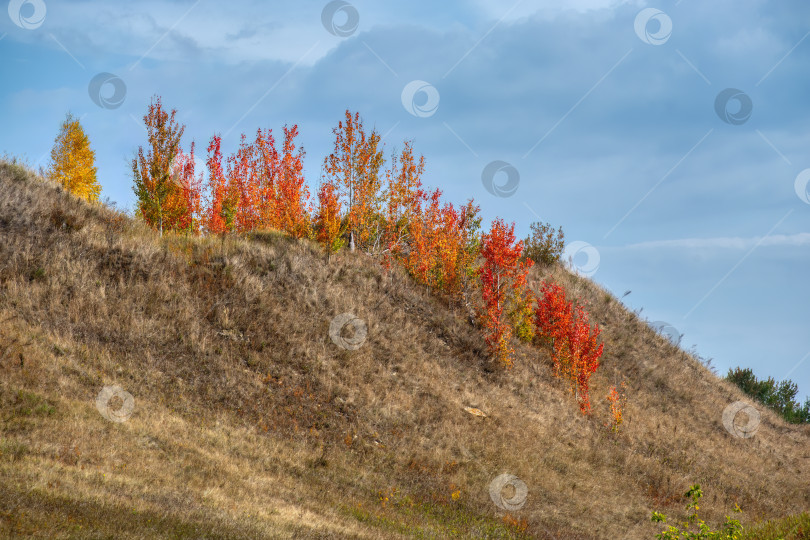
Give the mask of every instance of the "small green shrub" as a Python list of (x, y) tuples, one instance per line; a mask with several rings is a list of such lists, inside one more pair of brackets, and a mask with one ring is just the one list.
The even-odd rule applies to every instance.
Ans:
[(531, 233), (524, 241), (524, 256), (537, 264), (550, 265), (560, 260), (564, 247), (564, 235), (561, 227), (556, 231), (548, 224), (537, 222), (533, 222), (530, 227)]
[(7, 155), (0, 159), (0, 174), (7, 177), (16, 182), (22, 182), (28, 180), (30, 169), (26, 166), (27, 164), (15, 157), (10, 157)]
[[(660, 540), (738, 540), (742, 539), (743, 528), (739, 521), (727, 516), (726, 521), (721, 530), (713, 531), (703, 520), (698, 517), (699, 499), (703, 496), (700, 486), (696, 484), (691, 487), (684, 496), (691, 499), (686, 508), (690, 513), (683, 525), (683, 531), (675, 526), (670, 526), (655, 537)], [(666, 523), (667, 517), (663, 514), (653, 511), (651, 521), (655, 522)], [(741, 512), (739, 506), (735, 505), (735, 512)], [(696, 526), (697, 530), (693, 531)]]

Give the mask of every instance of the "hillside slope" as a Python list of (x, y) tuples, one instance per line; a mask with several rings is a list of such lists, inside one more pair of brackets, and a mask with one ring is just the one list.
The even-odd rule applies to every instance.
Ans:
[[(398, 271), (387, 273), (365, 255), (342, 253), (328, 262), (314, 245), (269, 232), (242, 239), (159, 237), (109, 207), (87, 205), (15, 165), (0, 162), (0, 536), (119, 538), (427, 537), (650, 538), (662, 528), (649, 523), (652, 510), (683, 517), (683, 493), (696, 482), (704, 489), (700, 515), (715, 525), (739, 503), (743, 524), (800, 512), (810, 508), (810, 430), (787, 424), (766, 409), (753, 438), (734, 437), (722, 425), (723, 408), (745, 396), (660, 336), (599, 286), (556, 267), (553, 276), (580, 297), (602, 329), (606, 355), (592, 382), (593, 416), (584, 418), (563, 383), (553, 378), (547, 353), (519, 345), (514, 370), (504, 371), (486, 361), (480, 336), (466, 317), (445, 307)], [(490, 498), (489, 485), (501, 473), (515, 474), (527, 487), (525, 505), (507, 514)], [(367, 338), (355, 351), (338, 347), (329, 336), (330, 322), (344, 312), (366, 321)], [(628, 383), (625, 423), (618, 435), (608, 430), (607, 388), (623, 379)], [(123, 423), (105, 419), (95, 401), (104, 388), (116, 385), (133, 397), (130, 401), (113, 398), (107, 416), (123, 415)], [(488, 415), (485, 419), (464, 411), (475, 406)]]

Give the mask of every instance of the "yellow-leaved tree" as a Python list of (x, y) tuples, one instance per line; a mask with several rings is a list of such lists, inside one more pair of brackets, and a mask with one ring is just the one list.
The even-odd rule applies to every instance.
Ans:
[(55, 140), (51, 155), (51, 163), (47, 173), (48, 177), (59, 183), (68, 191), (90, 202), (97, 202), (102, 189), (97, 180), (97, 169), (94, 162), (96, 153), (90, 148), (90, 142), (78, 119), (68, 113)]

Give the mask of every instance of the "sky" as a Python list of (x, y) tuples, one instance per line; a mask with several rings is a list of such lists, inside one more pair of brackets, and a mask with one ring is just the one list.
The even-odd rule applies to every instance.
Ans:
[(213, 135), (222, 135), (225, 154), (235, 150), (241, 135), (297, 123), (306, 152), (305, 171), (310, 187), (318, 186), (323, 159), (333, 148), (332, 130), (347, 109), (359, 112), (367, 125), (382, 133), (388, 157), (408, 139), (426, 160), (425, 185), (440, 188), (447, 199), (459, 205), (472, 197), (481, 207), (485, 225), (497, 216), (515, 224), (517, 234), (524, 238), (535, 220), (563, 227), (570, 267), (609, 289), (641, 317), (712, 363), (721, 375), (737, 366), (752, 368), (757, 376), (797, 382), (801, 401), (810, 394), (810, 130), (810, 4), (805, 0), (659, 0), (579, 0), (315, 1), (185, 1), (11, 0), (0, 19), (0, 151), (46, 168), (52, 143), (67, 112), (79, 117), (95, 151), (103, 197), (131, 210), (134, 200), (129, 162), (146, 139), (142, 118), (155, 94), (186, 124), (184, 146), (195, 141), (199, 158)]

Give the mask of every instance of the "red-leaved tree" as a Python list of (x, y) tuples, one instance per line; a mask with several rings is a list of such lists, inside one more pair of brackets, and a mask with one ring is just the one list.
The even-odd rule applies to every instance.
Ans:
[(510, 297), (510, 291), (516, 290), (523, 296), (521, 288), (525, 288), (525, 278), (531, 266), (531, 260), (521, 261), (523, 246), (521, 241), (515, 242), (514, 224), (508, 225), (499, 217), (492, 224), (490, 231), (482, 235), (481, 246), (482, 266), (477, 270), (481, 282), (482, 302), (479, 317), (483, 326), (485, 341), (491, 354), (507, 367), (512, 367), (512, 356), (514, 351), (510, 343), (512, 329), (505, 315), (509, 307), (507, 303)]
[(233, 231), (236, 202), (234, 193), (230, 192), (227, 180), (222, 167), (221, 137), (215, 135), (209, 143), (207, 164), (208, 170), (208, 181), (206, 206), (204, 220), (206, 228), (210, 233), (217, 234)]
[(559, 285), (549, 282), (544, 282), (541, 289), (541, 296), (537, 298), (537, 307), (535, 311), (535, 323), (538, 336), (551, 341), (555, 376), (567, 378), (575, 392), (582, 412), (586, 414), (591, 410), (589, 398), (589, 379), (599, 366), (599, 359), (603, 352), (603, 344), (596, 343), (600, 332), (598, 325), (590, 325), (588, 313), (579, 305), (567, 300), (564, 289)]

